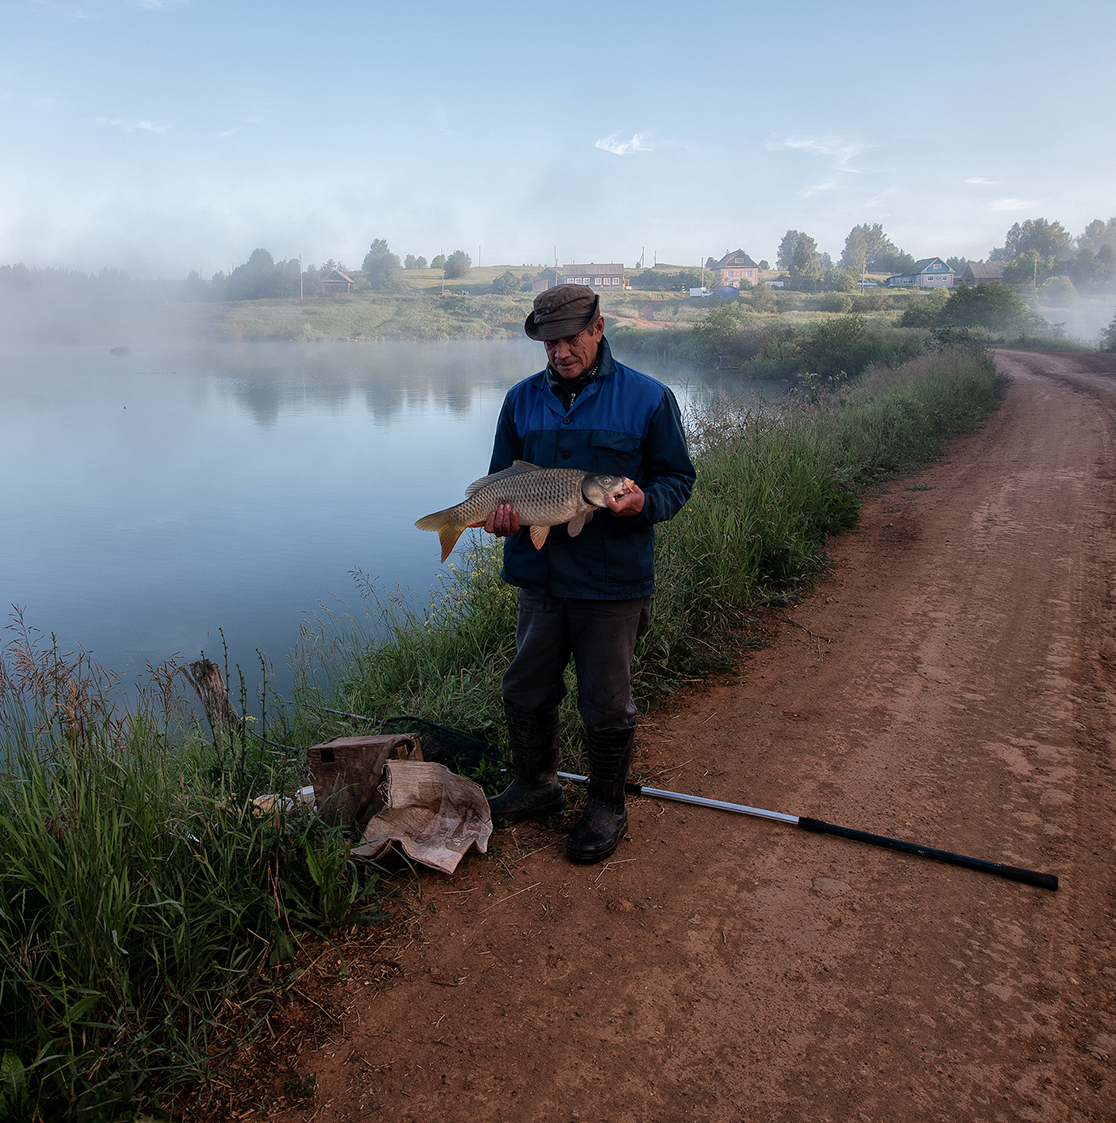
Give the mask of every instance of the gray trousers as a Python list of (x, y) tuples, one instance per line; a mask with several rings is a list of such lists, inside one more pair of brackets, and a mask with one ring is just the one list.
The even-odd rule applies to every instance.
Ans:
[(521, 589), (516, 639), (518, 652), (502, 678), (502, 699), (534, 714), (555, 710), (567, 692), (562, 676), (572, 653), (577, 677), (578, 709), (587, 729), (594, 731), (631, 729), (635, 724), (636, 707), (631, 697), (630, 668), (636, 642), (650, 623), (650, 598), (609, 601), (546, 597)]

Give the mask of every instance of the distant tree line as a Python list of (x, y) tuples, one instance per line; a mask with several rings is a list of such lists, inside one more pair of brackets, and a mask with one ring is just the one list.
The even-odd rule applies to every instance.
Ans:
[(1103, 289), (1116, 282), (1116, 216), (1105, 222), (1097, 218), (1088, 224), (1082, 234), (1075, 238), (1058, 222), (1040, 218), (1014, 224), (1007, 232), (1004, 245), (990, 250), (989, 261), (1005, 263), (1003, 277), (1004, 283), (1019, 287), (1056, 287), (1066, 291)]
[[(407, 269), (427, 269), (426, 259), (409, 254), (402, 265), (398, 255), (392, 252), (385, 239), (374, 239), (359, 270), (348, 271), (343, 264), (330, 259), (320, 267), (311, 265), (301, 270), (298, 258), (276, 261), (268, 250), (260, 248), (253, 251), (247, 262), (226, 273), (219, 271), (206, 283), (196, 270), (189, 274), (185, 283), (185, 295), (187, 300), (238, 301), (297, 297), (320, 294), (322, 279), (337, 268), (353, 279), (354, 291), (369, 290), (388, 292), (401, 291), (408, 288), (402, 273)], [(457, 249), (448, 258), (440, 255), (430, 263), (432, 268), (444, 269), (446, 279), (458, 279), (468, 274), (472, 265), (470, 255)]]

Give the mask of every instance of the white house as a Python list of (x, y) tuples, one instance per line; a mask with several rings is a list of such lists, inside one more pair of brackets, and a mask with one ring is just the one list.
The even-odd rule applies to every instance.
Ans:
[(885, 283), (890, 287), (915, 286), (924, 288), (935, 287), (953, 287), (955, 273), (941, 258), (935, 257), (917, 261), (911, 273), (889, 277)]
[(563, 283), (583, 284), (599, 290), (613, 291), (628, 287), (628, 283), (624, 275), (624, 266), (620, 263), (601, 264), (597, 263), (575, 263), (562, 266)]

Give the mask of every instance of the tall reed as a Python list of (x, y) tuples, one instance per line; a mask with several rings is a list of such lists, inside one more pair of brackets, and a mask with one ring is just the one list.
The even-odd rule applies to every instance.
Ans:
[[(257, 809), (248, 796), (302, 783), (291, 762), (245, 732), (229, 731), (219, 753), (183, 722), (172, 667), (155, 669), (149, 689), (124, 704), (111, 677), (80, 654), (69, 657), (42, 643), (17, 620), (17, 637), (4, 648), (0, 669), (0, 1049), (42, 1119), (115, 1119), (156, 1099), (178, 1080), (203, 1078), (217, 1042), (218, 1014), (239, 996), (246, 978), (292, 954), (299, 932), (336, 924), (374, 887), (374, 878), (360, 881), (348, 858), (348, 843), (308, 812)], [(275, 989), (267, 977), (260, 977), (262, 993)]]

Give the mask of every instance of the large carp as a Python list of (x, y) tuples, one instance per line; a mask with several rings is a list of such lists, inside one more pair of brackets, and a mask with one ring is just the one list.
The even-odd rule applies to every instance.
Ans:
[(576, 536), (591, 518), (595, 509), (607, 507), (606, 497), (618, 497), (632, 491), (633, 481), (625, 477), (592, 473), (578, 469), (552, 469), (517, 460), (512, 467), (477, 480), (466, 489), (467, 498), (456, 506), (424, 516), (415, 522), (416, 528), (438, 532), (442, 549), (442, 563), (446, 560), (464, 529), (483, 526), (492, 512), (507, 503), (517, 511), (521, 526), (529, 526), (531, 540), (537, 550), (545, 543), (551, 526), (567, 523), (570, 537)]

